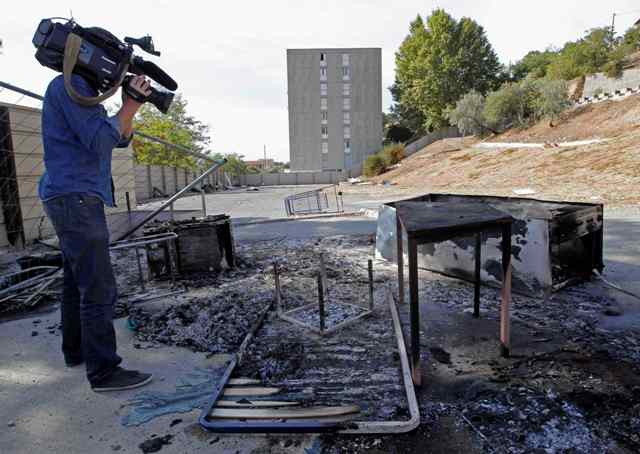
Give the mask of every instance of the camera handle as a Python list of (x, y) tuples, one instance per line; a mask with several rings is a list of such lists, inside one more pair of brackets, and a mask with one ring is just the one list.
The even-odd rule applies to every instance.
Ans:
[(74, 33), (69, 33), (66, 40), (63, 64), (63, 72), (65, 88), (71, 99), (82, 106), (92, 106), (100, 103), (115, 94), (122, 83), (127, 73), (128, 67), (128, 63), (126, 63), (119, 80), (114, 86), (100, 95), (95, 97), (89, 97), (79, 94), (74, 88), (71, 83), (71, 77), (76, 64), (82, 43), (82, 38)]

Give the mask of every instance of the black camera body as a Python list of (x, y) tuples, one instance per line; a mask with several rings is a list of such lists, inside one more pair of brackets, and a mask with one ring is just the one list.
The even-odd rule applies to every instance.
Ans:
[(151, 87), (152, 93), (142, 100), (139, 95), (135, 100), (153, 103), (163, 114), (168, 111), (174, 96), (171, 92), (177, 89), (177, 83), (158, 66), (133, 54), (133, 44), (137, 45), (142, 49), (154, 55), (160, 55), (154, 48), (150, 36), (139, 39), (126, 38), (124, 43), (106, 30), (98, 28), (83, 28), (72, 20), (65, 23), (55, 22), (50, 19), (42, 19), (36, 31), (32, 41), (37, 50), (35, 56), (42, 65), (63, 73), (67, 42), (70, 34), (77, 35), (81, 40), (72, 73), (80, 75), (88, 81), (98, 91), (104, 93), (121, 84), (127, 85), (130, 79), (126, 74), (146, 75), (169, 91), (161, 91)]

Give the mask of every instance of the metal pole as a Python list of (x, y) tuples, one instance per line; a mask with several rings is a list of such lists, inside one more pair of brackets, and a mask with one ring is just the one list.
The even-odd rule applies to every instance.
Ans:
[(474, 306), (473, 317), (478, 318), (480, 314), (480, 289), (481, 281), (480, 283), (481, 271), (481, 232), (477, 232), (475, 236), (475, 271), (474, 294)]
[(412, 371), (412, 375), (413, 381), (416, 386), (420, 386), (422, 378), (421, 371), (420, 340), (420, 319), (418, 270), (417, 257), (417, 244), (416, 240), (410, 238), (408, 242), (408, 254), (410, 298), (411, 347)]
[(374, 297), (373, 276), (373, 263), (372, 259), (368, 259), (368, 266), (369, 288), (369, 309), (373, 311), (374, 303)]
[[(323, 286), (324, 292), (325, 292), (323, 296), (327, 296), (328, 292), (328, 286), (326, 268), (324, 259), (324, 255), (321, 251), (320, 256), (320, 275), (322, 279)], [(326, 299), (328, 300), (328, 296)]]
[(511, 348), (510, 341), (510, 314), (511, 292), (511, 279), (512, 275), (511, 258), (511, 238), (512, 228), (511, 223), (502, 225), (502, 257), (503, 279), (503, 285), (501, 299), (500, 331), (501, 349), (501, 355), (504, 357), (509, 357)]
[(123, 240), (154, 218), (161, 212), (169, 206), (176, 200), (191, 189), (209, 174), (224, 165), (228, 161), (225, 159), (218, 161), (197, 178), (162, 204), (162, 205), (147, 216), (135, 226), (131, 228), (117, 239), (117, 241)]
[(325, 329), (325, 320), (324, 301), (324, 297), (323, 280), (321, 274), (317, 275), (318, 291), (319, 310), (320, 322), (320, 332), (323, 333)]
[(128, 190), (125, 194), (127, 210), (128, 215), (129, 225), (131, 225), (131, 209), (130, 196)]
[(398, 276), (398, 301), (400, 305), (404, 305), (404, 281), (403, 242), (402, 225), (400, 219), (396, 213), (396, 236)]
[(278, 314), (282, 313), (281, 302), (281, 296), (280, 285), (279, 272), (278, 268), (277, 263), (274, 263), (273, 266), (274, 271), (275, 291), (275, 297), (276, 311)]
[[(135, 250), (138, 272), (138, 277), (142, 292), (146, 291), (144, 280), (144, 278), (139, 250), (136, 246), (134, 249)], [(128, 215), (129, 227), (131, 227), (132, 221), (132, 216), (130, 198), (129, 191), (125, 192), (127, 211)]]
[(201, 196), (202, 204), (203, 218), (206, 218), (207, 214), (206, 203), (206, 196), (205, 191), (204, 178), (201, 182)]

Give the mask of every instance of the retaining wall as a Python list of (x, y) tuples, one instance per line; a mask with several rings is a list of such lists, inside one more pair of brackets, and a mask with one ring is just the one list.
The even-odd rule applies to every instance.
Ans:
[(610, 78), (602, 73), (597, 73), (586, 77), (584, 88), (582, 95), (583, 98), (588, 98), (592, 97), (599, 92), (612, 94), (617, 90), (621, 91), (630, 88), (638, 88), (640, 85), (640, 68), (633, 68), (625, 70), (620, 78)]
[(405, 156), (409, 156), (419, 151), (430, 144), (442, 139), (447, 138), (462, 137), (457, 127), (448, 127), (430, 133), (406, 145), (405, 150)]

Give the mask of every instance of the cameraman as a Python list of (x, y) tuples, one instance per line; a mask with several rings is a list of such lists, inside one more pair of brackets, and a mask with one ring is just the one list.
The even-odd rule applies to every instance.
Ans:
[[(62, 331), (62, 349), (66, 365), (71, 368), (86, 362), (87, 377), (93, 390), (97, 392), (122, 390), (143, 386), (151, 381), (152, 375), (124, 369), (118, 366), (122, 360), (116, 353), (116, 339), (113, 323), (114, 305), (118, 296), (109, 253), (109, 235), (103, 205), (115, 206), (111, 173), (112, 148), (127, 147), (132, 137), (132, 121), (141, 104), (125, 94), (124, 88), (122, 107), (115, 116), (109, 117), (101, 104), (85, 107), (74, 102), (65, 89), (63, 75), (58, 75), (48, 86), (43, 103), (42, 126), (45, 171), (39, 183), (39, 196), (43, 202), (45, 211), (55, 229), (63, 255), (64, 271), (63, 298), (61, 309)], [(71, 82), (76, 91), (84, 96), (95, 97), (99, 91), (84, 78), (74, 74)], [(128, 88), (146, 96), (150, 93), (148, 81), (141, 75), (132, 79)]]

